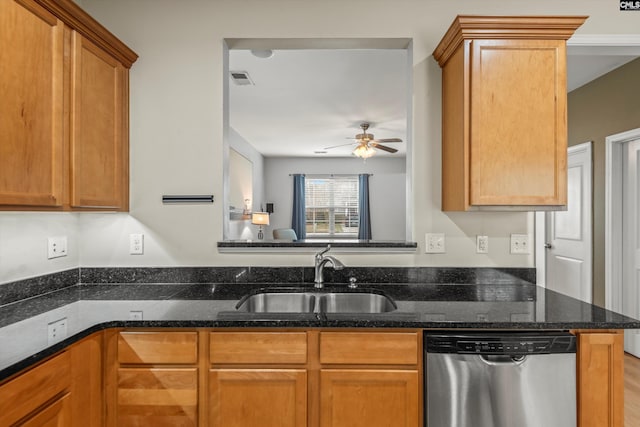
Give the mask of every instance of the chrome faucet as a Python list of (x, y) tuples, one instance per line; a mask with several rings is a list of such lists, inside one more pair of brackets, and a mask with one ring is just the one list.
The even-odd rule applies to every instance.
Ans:
[(344, 268), (344, 264), (332, 256), (324, 255), (331, 249), (331, 245), (327, 245), (327, 247), (321, 251), (315, 254), (315, 277), (314, 282), (316, 288), (323, 288), (323, 270), (326, 264), (328, 264), (336, 270), (341, 270)]

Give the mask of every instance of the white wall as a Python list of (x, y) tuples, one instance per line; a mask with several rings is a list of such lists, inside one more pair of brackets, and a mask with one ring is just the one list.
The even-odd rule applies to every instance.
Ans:
[(293, 199), (293, 182), (290, 174), (301, 173), (310, 175), (315, 174), (350, 174), (369, 173), (374, 175), (370, 177), (370, 202), (372, 229), (372, 235), (375, 240), (405, 240), (405, 221), (406, 217), (405, 200), (405, 158), (380, 158), (372, 157), (364, 163), (361, 159), (349, 158), (266, 158), (265, 165), (265, 200), (274, 203), (274, 212), (271, 216), (268, 232), (276, 228), (291, 228), (291, 222)]
[[(75, 214), (5, 214), (0, 217), (0, 282), (58, 270), (61, 265), (43, 260), (34, 243), (61, 229), (78, 235), (80, 255), (75, 263), (71, 254), (64, 262), (89, 266), (212, 265), (310, 265), (309, 255), (218, 254), (215, 243), (223, 237), (223, 38), (304, 37), (409, 37), (413, 39), (413, 196), (410, 201), (413, 237), (420, 244), (416, 254), (392, 255), (342, 255), (350, 265), (534, 266), (533, 256), (508, 254), (508, 234), (533, 232), (532, 215), (520, 213), (444, 213), (440, 211), (441, 73), (431, 54), (456, 14), (512, 15), (535, 14), (591, 15), (578, 34), (638, 34), (637, 13), (619, 12), (617, 2), (597, 0), (540, 0), (528, 2), (512, 2), (501, 0), (422, 0), (327, 0), (323, 1), (257, 0), (230, 1), (222, 0), (82, 0), (83, 7), (140, 55), (131, 72), (131, 210), (130, 214), (82, 214), (74, 231)], [(159, 202), (162, 194), (215, 194), (216, 203), (209, 205), (164, 206)], [(447, 236), (447, 254), (425, 255), (423, 237), (425, 232), (444, 232)], [(145, 255), (128, 256), (128, 233), (145, 232)], [(477, 256), (474, 251), (475, 234), (490, 235), (490, 254)], [(22, 253), (21, 258), (8, 253)]]
[[(0, 212), (0, 284), (11, 281), (74, 268), (79, 266), (79, 251), (78, 224), (79, 214), (62, 213), (20, 212)], [(58, 236), (66, 236), (68, 256), (49, 260), (47, 258), (48, 237), (55, 237)]]

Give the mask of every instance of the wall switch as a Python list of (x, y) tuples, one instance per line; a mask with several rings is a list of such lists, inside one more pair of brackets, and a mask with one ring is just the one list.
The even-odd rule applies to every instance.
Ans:
[(488, 236), (483, 236), (480, 235), (476, 236), (476, 253), (485, 254), (489, 252), (488, 243)]
[(54, 237), (48, 237), (48, 259), (50, 259), (67, 256), (67, 236), (58, 236)]
[(52, 345), (56, 343), (61, 341), (67, 337), (67, 317), (55, 321), (48, 324), (48, 345)]
[(144, 235), (142, 234), (130, 234), (130, 254), (139, 255), (143, 254), (144, 252)]
[(134, 321), (142, 321), (143, 319), (143, 311), (135, 311), (133, 310), (129, 312), (129, 320)]
[(445, 246), (445, 233), (426, 233), (425, 237), (425, 241), (426, 245), (425, 253), (446, 253)]
[(511, 234), (510, 247), (510, 254), (530, 254), (530, 250), (529, 237), (527, 234)]

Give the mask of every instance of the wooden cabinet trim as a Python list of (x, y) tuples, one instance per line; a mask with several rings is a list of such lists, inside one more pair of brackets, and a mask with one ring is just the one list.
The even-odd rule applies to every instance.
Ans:
[(103, 26), (84, 11), (73, 0), (34, 0), (57, 16), (68, 25), (77, 31), (114, 57), (127, 68), (130, 68), (137, 59), (138, 55), (110, 32)]
[(586, 20), (589, 16), (490, 16), (458, 15), (451, 25), (432, 54), (442, 68), (452, 55), (466, 39), (545, 39), (568, 40), (573, 34)]

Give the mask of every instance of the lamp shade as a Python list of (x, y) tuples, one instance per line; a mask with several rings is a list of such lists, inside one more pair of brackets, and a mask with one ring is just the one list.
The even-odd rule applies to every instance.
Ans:
[(265, 212), (254, 212), (252, 215), (252, 224), (261, 225), (269, 225), (269, 214)]

